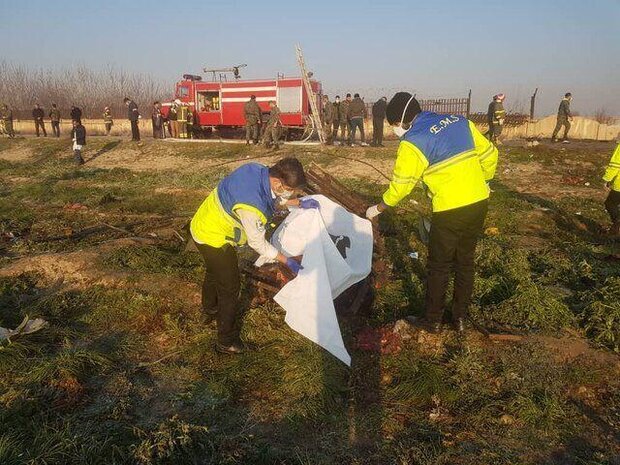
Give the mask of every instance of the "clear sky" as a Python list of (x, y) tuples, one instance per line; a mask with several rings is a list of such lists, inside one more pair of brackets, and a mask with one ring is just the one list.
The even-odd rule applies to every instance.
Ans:
[(529, 95), (539, 86), (538, 113), (552, 113), (566, 90), (574, 93), (573, 109), (585, 115), (603, 107), (610, 113), (620, 116), (620, 0), (519, 0), (510, 2), (473, 0), (389, 1), (374, 0), (340, 1), (180, 1), (110, 0), (99, 1), (47, 0), (0, 0), (0, 58), (28, 66), (59, 67), (76, 64), (100, 67), (112, 64), (130, 71), (150, 73), (171, 83), (186, 72), (199, 73), (203, 67), (224, 67), (247, 62), (243, 78), (273, 77), (278, 72), (297, 75), (294, 44), (302, 44), (308, 66), (330, 94), (359, 91), (368, 100), (399, 90), (410, 90), (422, 97), (459, 97), (472, 88), (475, 110), (484, 109), (493, 93), (506, 92), (508, 107), (529, 108)]

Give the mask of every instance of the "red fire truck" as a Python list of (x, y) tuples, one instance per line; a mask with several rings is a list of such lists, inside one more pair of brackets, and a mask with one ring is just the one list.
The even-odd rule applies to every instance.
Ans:
[[(310, 116), (311, 110), (308, 96), (301, 77), (226, 81), (203, 81), (201, 76), (186, 74), (176, 85), (174, 97), (189, 106), (195, 117), (195, 125), (208, 132), (214, 129), (221, 131), (246, 126), (243, 110), (244, 105), (253, 94), (265, 117), (270, 112), (269, 101), (275, 100), (281, 112), (280, 120), (287, 133), (289, 138), (302, 138), (309, 137), (313, 130)], [(321, 108), (322, 85), (319, 81), (309, 80), (317, 100), (318, 108)], [(170, 103), (164, 103), (163, 113), (166, 117)]]

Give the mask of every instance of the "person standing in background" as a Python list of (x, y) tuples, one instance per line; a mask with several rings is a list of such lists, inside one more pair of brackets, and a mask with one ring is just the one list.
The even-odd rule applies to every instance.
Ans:
[(170, 131), (171, 138), (179, 138), (178, 123), (178, 111), (180, 103), (180, 100), (176, 99), (171, 105), (168, 115)]
[(489, 105), (487, 115), (489, 130), (485, 135), (491, 142), (496, 143), (498, 138), (501, 134), (506, 114), (503, 104), (505, 98), (505, 94), (501, 93), (494, 96), (492, 101)]
[(384, 122), (386, 114), (387, 102), (387, 97), (383, 97), (376, 102), (375, 102), (372, 108), (373, 128), (373, 135), (372, 146), (383, 147), (383, 143)]
[(123, 101), (128, 108), (128, 120), (130, 121), (132, 134), (132, 141), (140, 142), (140, 135), (138, 123), (140, 116), (137, 104), (134, 101), (127, 97), (125, 97)]
[(356, 131), (359, 128), (361, 145), (366, 147), (364, 128), (364, 119), (368, 117), (366, 106), (358, 93), (356, 93), (348, 108), (348, 119), (350, 122), (350, 135), (349, 144), (354, 146)]
[(340, 113), (339, 120), (341, 135), (340, 141), (343, 145), (349, 142), (350, 134), (350, 128), (349, 111), (349, 107), (351, 103), (351, 94), (347, 92), (345, 99), (340, 106)]
[(52, 107), (49, 113), (53, 135), (58, 138), (60, 137), (60, 112), (57, 107), (56, 103), (52, 103), (51, 106)]
[(322, 125), (325, 138), (326, 145), (332, 145), (333, 141), (332, 134), (332, 126), (334, 122), (334, 108), (332, 104), (329, 100), (328, 95), (323, 95), (322, 121)]
[(1, 106), (0, 112), (0, 119), (2, 123), (2, 132), (7, 134), (8, 138), (14, 138), (15, 136), (13, 128), (13, 114), (11, 110), (6, 103)]
[(155, 101), (153, 104), (152, 113), (152, 121), (153, 139), (159, 139), (163, 138), (163, 119), (161, 111), (161, 105), (159, 101)]
[(44, 137), (47, 137), (44, 121), (44, 111), (39, 104), (35, 104), (34, 108), (32, 112), (32, 116), (34, 120), (36, 136), (39, 137), (40, 135), (40, 129), (42, 130)]
[(110, 107), (108, 106), (104, 107), (103, 117), (105, 128), (105, 136), (109, 136), (111, 129), (113, 125), (113, 119)]
[(82, 111), (78, 106), (72, 105), (71, 109), (70, 114), (72, 121), (76, 121), (81, 123)]
[(256, 100), (256, 96), (251, 94), (250, 100), (244, 104), (244, 115), (246, 123), (246, 145), (250, 145), (250, 139), (252, 139), (255, 146), (258, 142), (259, 136), (259, 126), (262, 116), (261, 110)]
[(333, 118), (332, 141), (337, 141), (338, 131), (340, 126), (341, 110), (341, 106), (340, 97), (336, 94), (333, 106)]

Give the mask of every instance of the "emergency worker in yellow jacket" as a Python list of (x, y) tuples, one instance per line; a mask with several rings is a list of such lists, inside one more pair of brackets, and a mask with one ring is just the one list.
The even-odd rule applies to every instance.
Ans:
[(249, 163), (238, 168), (222, 180), (201, 205), (191, 220), (190, 227), (191, 234), (204, 260), (206, 269), (202, 290), (202, 307), (208, 321), (216, 320), (218, 331), (217, 350), (223, 353), (236, 354), (245, 352), (245, 346), (240, 338), (239, 305), (240, 277), (235, 247), (247, 244), (268, 262), (278, 261), (287, 266), (296, 275), (301, 267), (297, 261), (282, 254), (265, 238), (265, 229), (279, 205), (303, 208), (319, 208), (318, 202), (313, 199), (292, 199), (295, 190), (305, 185), (306, 179), (302, 164), (295, 158), (284, 158), (269, 168), (257, 163)]
[(606, 210), (609, 214), (612, 224), (610, 228), (609, 233), (613, 235), (620, 235), (620, 144), (618, 144), (607, 167), (603, 177), (607, 189), (609, 189), (609, 193), (605, 203)]
[(394, 207), (410, 193), (419, 181), (424, 183), (432, 200), (432, 215), (427, 267), (428, 271), (425, 310), (425, 316), (419, 322), (420, 326), (432, 332), (440, 330), (443, 316), (445, 295), (452, 270), (454, 271), (454, 294), (452, 302), (452, 323), (457, 331), (463, 331), (474, 283), (474, 255), (478, 237), (482, 231), (488, 207), (489, 187), (487, 183), (494, 177), (498, 156), (497, 148), (477, 130), (473, 123), (458, 115), (437, 114), (421, 110), (419, 103), (409, 92), (399, 92), (391, 99), (386, 110), (386, 118), (400, 140), (393, 176), (388, 189), (383, 195), (382, 202), (369, 208), (366, 215), (371, 220), (389, 207)]

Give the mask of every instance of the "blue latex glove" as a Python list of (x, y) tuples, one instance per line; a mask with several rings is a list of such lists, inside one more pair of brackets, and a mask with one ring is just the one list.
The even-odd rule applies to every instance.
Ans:
[(292, 258), (287, 258), (286, 263), (287, 267), (296, 275), (298, 274), (301, 269), (303, 269), (303, 267), (297, 261)]
[(300, 199), (299, 203), (299, 207), (302, 209), (320, 209), (320, 203), (315, 199), (310, 198), (308, 199)]

